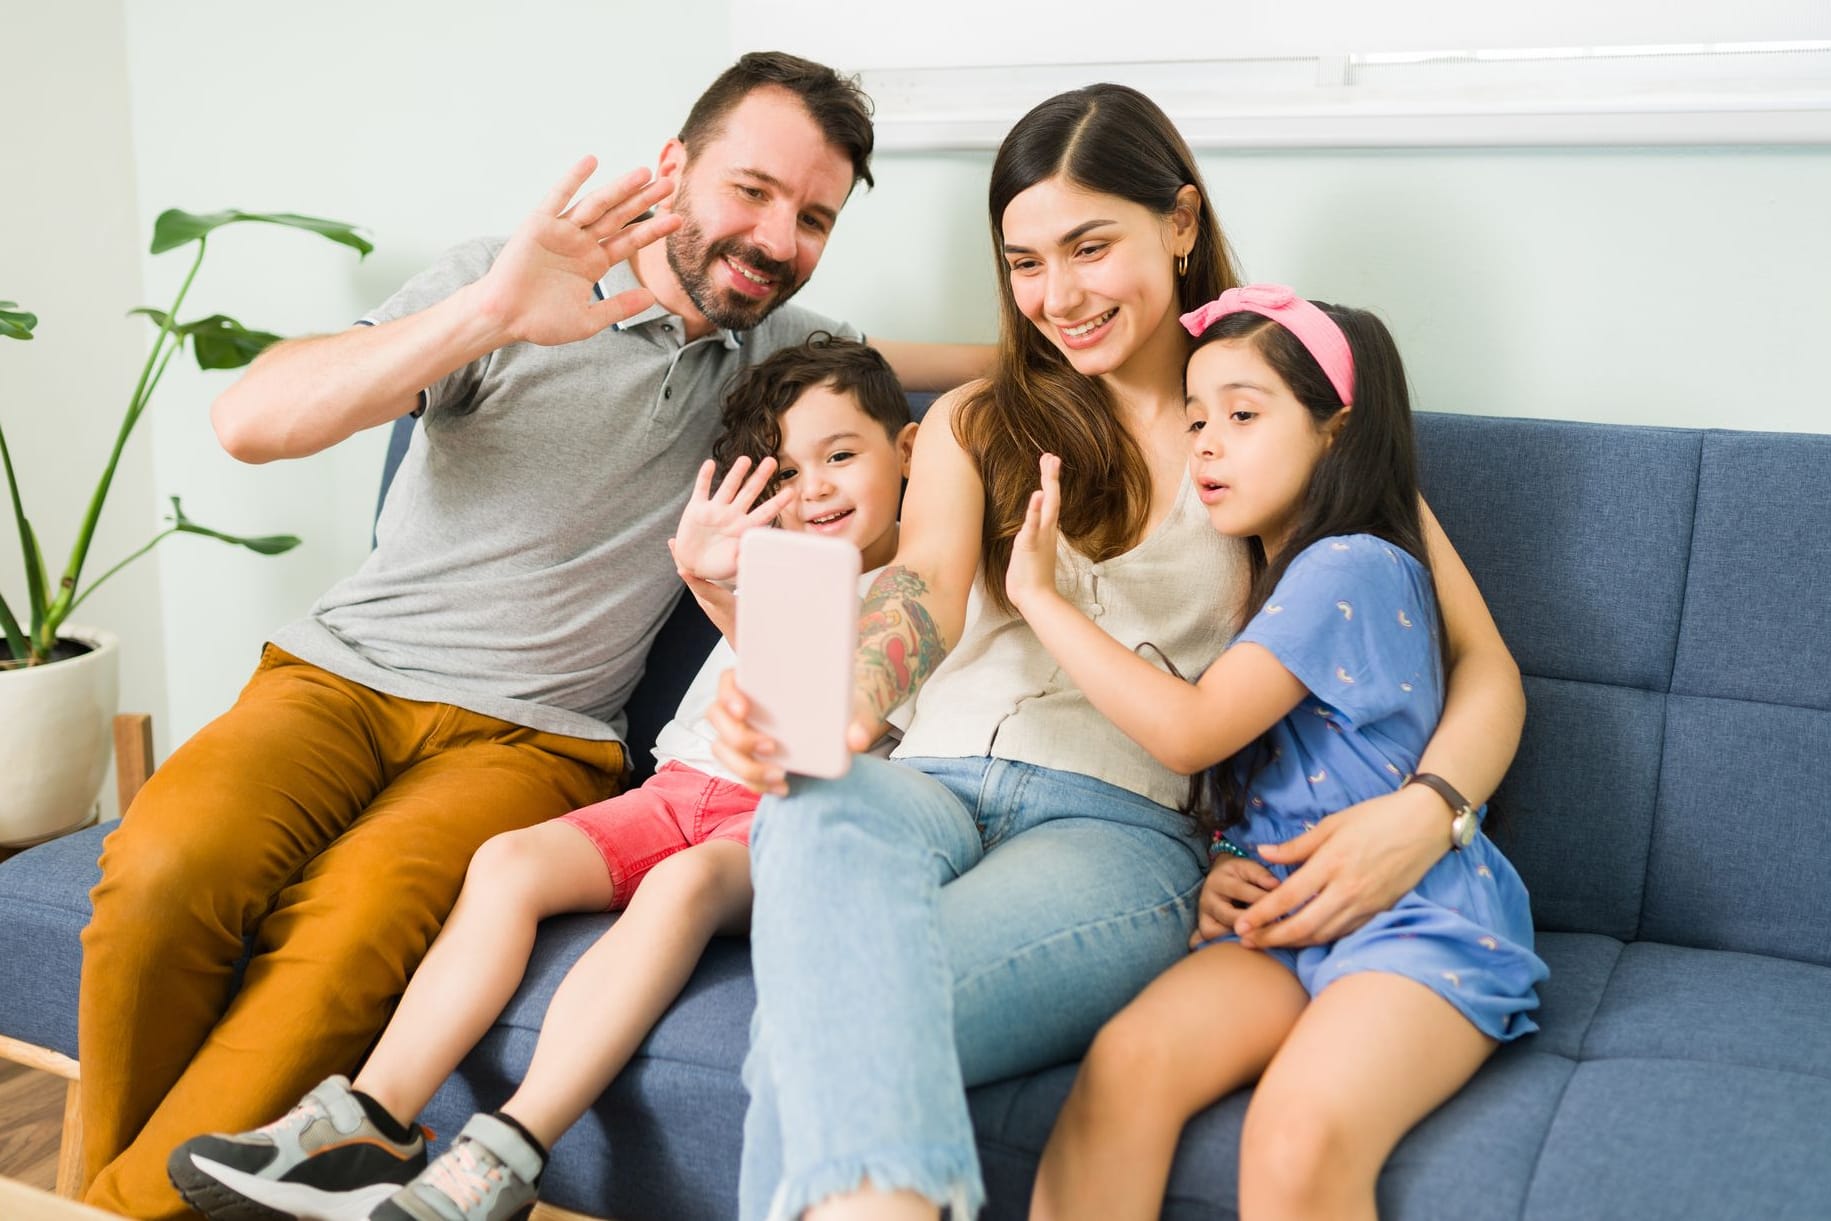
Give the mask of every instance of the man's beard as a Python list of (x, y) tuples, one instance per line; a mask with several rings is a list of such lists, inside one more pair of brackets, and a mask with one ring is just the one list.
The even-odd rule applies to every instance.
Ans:
[[(792, 281), (793, 266), (773, 259), (733, 236), (708, 244), (684, 197), (678, 198), (675, 210), (682, 218), (682, 226), (665, 240), (668, 264), (695, 307), (710, 323), (727, 330), (742, 331), (751, 329), (800, 290), (803, 284)], [(728, 256), (774, 281), (770, 294), (762, 298), (750, 298), (714, 282), (714, 265)]]

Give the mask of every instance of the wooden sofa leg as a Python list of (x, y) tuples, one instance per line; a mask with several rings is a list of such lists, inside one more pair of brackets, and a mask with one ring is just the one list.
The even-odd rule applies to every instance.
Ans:
[(74, 1198), (81, 1189), (81, 1136), (79, 1087), (80, 1071), (76, 1061), (54, 1050), (0, 1035), (0, 1061), (15, 1063), (31, 1070), (48, 1073), (66, 1080), (67, 1084), (56, 1184), (58, 1195)]
[(598, 1219), (587, 1215), (549, 1205), (543, 1202), (537, 1202), (528, 1221), (598, 1221)]
[(75, 1199), (80, 1196), (82, 1187), (82, 1127), (80, 1109), (80, 1082), (72, 1079), (67, 1086), (55, 1190), (56, 1194), (67, 1199)]

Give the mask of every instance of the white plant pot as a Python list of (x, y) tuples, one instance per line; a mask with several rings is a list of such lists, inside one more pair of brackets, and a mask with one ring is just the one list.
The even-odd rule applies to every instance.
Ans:
[(0, 671), (0, 846), (18, 846), (51, 838), (83, 824), (93, 812), (110, 757), (113, 719), (118, 706), (118, 637), (104, 630), (65, 625), (60, 635), (92, 645), (90, 653), (33, 667)]

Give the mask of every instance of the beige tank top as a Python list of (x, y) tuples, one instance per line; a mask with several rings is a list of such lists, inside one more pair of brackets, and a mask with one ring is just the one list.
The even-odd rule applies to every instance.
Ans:
[[(971, 591), (962, 638), (918, 693), (913, 719), (894, 758), (992, 756), (1091, 776), (1173, 808), (1184, 804), (1189, 780), (1169, 770), (1099, 713), (1055, 661), (1021, 617), (1000, 611), (985, 594), (983, 568)], [(1064, 596), (1114, 638), (1136, 650), (1163, 669), (1158, 650), (1191, 682), (1216, 658), (1230, 640), (1233, 617), (1242, 600), (1249, 571), (1244, 542), (1217, 534), (1186, 475), (1169, 514), (1141, 543), (1116, 558), (1095, 563), (1063, 542), (1058, 545), (1057, 586)]]

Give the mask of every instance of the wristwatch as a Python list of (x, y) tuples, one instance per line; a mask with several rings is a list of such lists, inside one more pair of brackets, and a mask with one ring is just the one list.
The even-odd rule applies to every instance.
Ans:
[(1428, 773), (1419, 773), (1408, 776), (1402, 785), (1421, 784), (1435, 792), (1447, 802), (1453, 813), (1451, 825), (1451, 846), (1458, 851), (1463, 850), (1473, 842), (1479, 830), (1479, 819), (1473, 806), (1452, 786), (1439, 776)]

